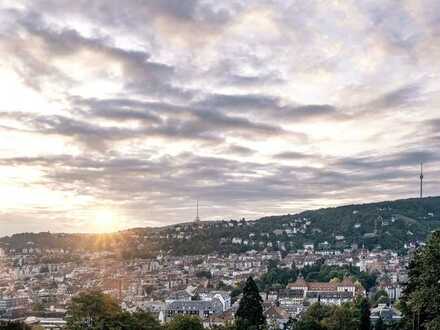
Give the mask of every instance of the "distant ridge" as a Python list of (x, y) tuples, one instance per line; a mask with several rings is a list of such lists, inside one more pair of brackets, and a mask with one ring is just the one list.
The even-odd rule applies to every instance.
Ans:
[(9, 250), (32, 249), (63, 249), (67, 251), (109, 251), (125, 257), (152, 257), (160, 253), (179, 255), (185, 254), (234, 253), (252, 250), (272, 250), (291, 251), (302, 248), (304, 243), (313, 243), (316, 249), (332, 248), (341, 249), (364, 245), (369, 248), (383, 248), (402, 251), (409, 246), (425, 240), (432, 230), (440, 229), (440, 197), (427, 197), (340, 206), (306, 211), (300, 213), (275, 216), (268, 216), (252, 221), (241, 220), (188, 222), (161, 227), (133, 228), (110, 234), (29, 233), (15, 234), (0, 239), (0, 245)]

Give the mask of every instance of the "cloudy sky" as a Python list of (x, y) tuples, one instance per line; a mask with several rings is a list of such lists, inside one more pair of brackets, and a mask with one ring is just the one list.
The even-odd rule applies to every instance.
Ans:
[(138, 226), (161, 225), (192, 220), (195, 215), (195, 201), (199, 198), (201, 219), (257, 218), (264, 215), (291, 213), (312, 208), (411, 197), (418, 195), (419, 161), (426, 162), (426, 195), (440, 195), (440, 2), (436, 0), (253, 1), (141, 0), (31, 0), (27, 1), (1, 0), (0, 8), (0, 235), (24, 231), (56, 231), (75, 232), (109, 230)]

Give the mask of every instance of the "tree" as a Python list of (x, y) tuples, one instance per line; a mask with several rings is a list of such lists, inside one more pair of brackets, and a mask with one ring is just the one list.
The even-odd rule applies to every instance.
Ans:
[(67, 311), (67, 328), (73, 330), (78, 330), (86, 328), (93, 329), (100, 329), (106, 321), (112, 319), (122, 311), (115, 299), (110, 296), (98, 291), (90, 291), (88, 292), (83, 292), (72, 299)]
[(232, 303), (233, 303), (238, 300), (238, 298), (242, 292), (242, 288), (240, 287), (236, 287), (232, 289), (230, 294), (231, 296)]
[(309, 307), (303, 317), (300, 321), (296, 322), (292, 328), (296, 330), (323, 330), (326, 328), (322, 324), (326, 318), (330, 316), (332, 311), (331, 307), (322, 304), (318, 302)]
[(199, 318), (194, 316), (184, 316), (181, 315), (177, 316), (166, 325), (165, 329), (168, 330), (204, 330), (203, 325)]
[(357, 315), (357, 310), (353, 304), (344, 304), (341, 306), (333, 306), (330, 308), (331, 314), (325, 318), (321, 321), (321, 325), (328, 330), (353, 330), (358, 329), (359, 325), (359, 321)]
[(377, 330), (385, 330), (386, 328), (386, 327), (384, 323), (382, 318), (380, 316), (379, 319), (376, 321), (374, 329)]
[(28, 325), (24, 323), (15, 321), (0, 321), (0, 329), (9, 330), (31, 330), (31, 327)]
[(408, 282), (401, 301), (402, 310), (404, 318), (403, 325), (408, 329), (440, 329), (440, 263), (437, 261), (440, 260), (440, 231), (435, 231), (425, 246), (417, 250), (409, 265), (408, 272)]
[(332, 311), (332, 309), (330, 306), (324, 305), (319, 302), (317, 302), (310, 306), (307, 310), (304, 316), (305, 321), (306, 320), (310, 320), (320, 322), (331, 315)]
[(133, 313), (126, 312), (122, 312), (117, 315), (112, 319), (108, 321), (109, 325), (113, 323), (113, 329), (130, 330), (134, 329), (157, 330), (161, 330), (162, 328), (158, 320), (154, 316), (149, 313), (140, 310)]
[(139, 330), (143, 329), (148, 330), (161, 330), (160, 323), (149, 313), (141, 311), (137, 311), (133, 313), (122, 311), (117, 302), (114, 298), (99, 291), (90, 291), (84, 292), (73, 298), (71, 303), (68, 308), (67, 317), (67, 328), (70, 330), (78, 330), (82, 329), (97, 330), (109, 329), (116, 330), (130, 330), (135, 329)]
[(262, 299), (259, 293), (258, 287), (252, 278), (253, 277), (249, 277), (243, 289), (243, 296), (240, 301), (238, 310), (235, 316), (238, 329), (244, 329), (248, 330), (253, 329), (262, 329), (265, 324), (265, 318), (263, 314)]
[(389, 303), (389, 298), (388, 294), (385, 290), (381, 289), (376, 292), (373, 297), (372, 302), (373, 305), (376, 305), (380, 303)]
[(43, 304), (39, 302), (38, 302), (31, 304), (31, 308), (33, 312), (41, 312), (45, 310), (43, 309), (45, 309)]
[(370, 330), (371, 328), (370, 314), (370, 310), (369, 305), (367, 299), (363, 298), (362, 298), (359, 304), (360, 317), (359, 330)]
[[(349, 303), (342, 304), (341, 306), (333, 305), (331, 306), (322, 304), (318, 302), (309, 307), (301, 320), (290, 326), (290, 329), (297, 330), (356, 330), (371, 329), (369, 328), (364, 328), (360, 327), (362, 318), (361, 307), (366, 302), (361, 301), (357, 304)], [(366, 306), (368, 309), (368, 304)]]
[(312, 320), (301, 320), (294, 324), (292, 328), (294, 330), (325, 330), (321, 326), (319, 322)]
[(200, 271), (196, 273), (196, 277), (200, 278), (204, 278), (211, 279), (212, 277), (212, 275), (210, 271), (206, 271), (202, 270), (203, 271)]

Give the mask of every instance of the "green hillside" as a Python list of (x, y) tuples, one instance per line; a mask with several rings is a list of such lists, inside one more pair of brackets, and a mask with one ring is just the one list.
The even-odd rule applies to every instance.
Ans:
[(347, 248), (355, 244), (373, 248), (393, 249), (403, 251), (405, 244), (424, 241), (431, 231), (440, 228), (440, 197), (430, 197), (421, 199), (412, 199), (336, 207), (303, 212), (298, 214), (265, 217), (255, 221), (226, 221), (191, 223), (186, 223), (160, 228), (137, 228), (110, 234), (69, 234), (29, 233), (17, 234), (0, 239), (0, 244), (9, 249), (38, 248), (61, 248), (69, 251), (76, 250), (95, 251), (108, 250), (124, 257), (149, 257), (162, 252), (176, 255), (191, 254), (204, 254), (216, 252), (225, 254), (250, 250), (281, 250), (288, 251), (302, 248), (305, 243), (313, 243), (316, 249)]

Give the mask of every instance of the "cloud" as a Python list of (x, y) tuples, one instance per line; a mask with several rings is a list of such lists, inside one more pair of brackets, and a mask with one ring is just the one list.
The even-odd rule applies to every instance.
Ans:
[(257, 113), (264, 117), (274, 120), (280, 119), (285, 120), (306, 121), (316, 119), (326, 119), (338, 121), (350, 119), (349, 115), (344, 113), (333, 106), (329, 105), (319, 105), (309, 104), (311, 105), (286, 104), (279, 98), (267, 95), (255, 95), (251, 94), (245, 95), (220, 95), (218, 94), (209, 96), (199, 103), (200, 106), (218, 109), (225, 109), (234, 112), (248, 112)]
[(426, 163), (426, 192), (433, 195), (438, 193), (440, 131), (438, 86), (440, 77), (432, 69), (440, 65), (440, 23), (436, 0), (424, 0), (422, 5), (411, 0), (371, 2), (347, 1), (322, 4), (318, 1), (229, 1), (127, 0), (67, 1), (24, 0), (0, 5), (0, 86), (5, 92), (0, 101), (0, 140), (7, 141), (0, 149), (0, 165), (3, 174), (0, 195), (4, 199), (3, 223), (17, 217), (17, 223), (7, 231), (33, 230), (62, 229), (61, 224), (69, 224), (68, 231), (79, 231), (96, 208), (108, 208), (121, 215), (126, 227), (150, 224), (161, 225), (194, 219), (193, 201), (200, 199), (203, 218), (256, 218), (263, 215), (295, 212), (310, 208), (418, 195), (415, 186), (421, 161)]
[(228, 153), (237, 154), (243, 156), (249, 156), (255, 153), (256, 151), (250, 148), (238, 145), (230, 145), (226, 148), (225, 152)]
[[(92, 59), (90, 67), (84, 67), (84, 71), (95, 70), (105, 79), (120, 79), (126, 89), (138, 93), (148, 92), (152, 95), (161, 95), (165, 94), (171, 97), (188, 97), (190, 92), (173, 85), (174, 68), (169, 65), (152, 61), (149, 53), (144, 51), (123, 49), (116, 46), (108, 38), (100, 36), (96, 37), (84, 37), (75, 29), (50, 25), (43, 20), (39, 14), (22, 15), (17, 15), (17, 30), (22, 29), (24, 33), (18, 34), (14, 38), (8, 37), (3, 38), (3, 43), (14, 52), (14, 61), (19, 61), (20, 73), (24, 81), (28, 81), (30, 86), (40, 90), (43, 82), (53, 79), (65, 81), (71, 86), (80, 82), (68, 77), (61, 67), (52, 64), (60, 59), (85, 64)], [(109, 68), (116, 64), (122, 71), (113, 78)]]
[(375, 111), (379, 109), (400, 108), (405, 107), (414, 106), (420, 98), (420, 93), (422, 88), (421, 83), (410, 83), (389, 92), (385, 93), (376, 99), (372, 101), (367, 106)]
[(361, 170), (379, 170), (406, 167), (411, 167), (415, 170), (421, 162), (427, 163), (440, 161), (440, 156), (433, 150), (423, 150), (421, 151), (404, 151), (376, 158), (371, 156), (360, 157), (352, 159), (353, 158), (342, 159), (336, 162), (340, 165), (347, 168)]
[(287, 152), (282, 152), (274, 155), (275, 158), (286, 160), (297, 160), (312, 159), (318, 156), (314, 155), (299, 152), (291, 151), (285, 151)]

